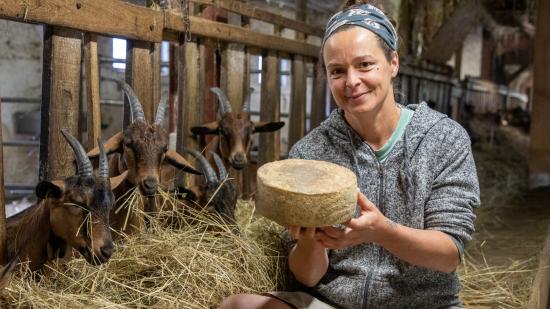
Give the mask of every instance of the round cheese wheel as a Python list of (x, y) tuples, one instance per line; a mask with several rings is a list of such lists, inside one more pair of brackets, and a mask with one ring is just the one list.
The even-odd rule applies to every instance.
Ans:
[(356, 175), (350, 170), (339, 165), (323, 161), (295, 159), (288, 159), (265, 164), (258, 169), (257, 174), (256, 209), (258, 213), (284, 226), (319, 227), (343, 223), (352, 218), (355, 212), (357, 197), (357, 182)]

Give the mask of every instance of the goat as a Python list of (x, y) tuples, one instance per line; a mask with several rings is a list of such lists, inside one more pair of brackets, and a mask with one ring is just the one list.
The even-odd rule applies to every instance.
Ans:
[[(149, 124), (145, 119), (141, 103), (131, 87), (123, 81), (115, 80), (122, 88), (127, 98), (131, 109), (132, 121), (124, 131), (119, 132), (105, 142), (105, 147), (107, 154), (118, 153), (118, 157), (111, 160), (111, 166), (116, 166), (119, 172), (127, 170), (127, 181), (114, 192), (117, 199), (117, 207), (123, 202), (118, 199), (133, 188), (138, 187), (140, 191), (147, 199), (144, 204), (144, 211), (148, 213), (157, 211), (154, 196), (161, 180), (161, 171), (163, 163), (167, 163), (178, 169), (191, 173), (199, 174), (188, 161), (175, 151), (168, 149), (168, 134), (162, 125), (168, 101), (163, 100), (157, 109), (154, 124)], [(138, 228), (140, 219), (136, 214), (112, 211), (111, 215), (113, 228), (119, 230), (128, 225)], [(92, 159), (97, 158), (98, 149), (94, 148), (87, 155)]]
[(220, 119), (216, 121), (196, 126), (191, 128), (191, 132), (195, 135), (205, 135), (210, 134), (217, 135), (217, 139), (212, 143), (218, 146), (216, 150), (220, 154), (224, 161), (237, 170), (243, 169), (248, 162), (248, 155), (252, 141), (252, 134), (256, 133), (277, 131), (284, 126), (284, 122), (270, 122), (266, 121), (254, 122), (250, 121), (250, 98), (254, 88), (250, 88), (242, 109), (240, 112), (233, 112), (229, 101), (221, 89), (217, 87), (214, 87), (209, 89), (218, 96), (219, 103)]
[(214, 152), (211, 153), (217, 166), (219, 174), (219, 178), (207, 159), (198, 151), (191, 149), (184, 150), (194, 157), (199, 163), (206, 179), (206, 183), (193, 188), (190, 190), (182, 189), (189, 194), (189, 199), (191, 199), (200, 206), (206, 207), (206, 209), (219, 214), (225, 219), (227, 223), (235, 225), (235, 209), (237, 201), (237, 191), (234, 184), (229, 180), (227, 172), (220, 157)]
[(125, 178), (126, 174), (109, 179), (108, 163), (103, 144), (99, 143), (100, 153), (98, 176), (93, 176), (92, 171), (92, 165), (80, 143), (64, 130), (60, 130), (75, 153), (77, 169), (77, 174), (61, 180), (49, 181), (43, 181), (38, 184), (35, 191), (39, 201), (29, 208), (7, 219), (7, 231), (8, 259), (19, 256), (21, 260), (28, 260), (30, 269), (35, 270), (39, 269), (47, 262), (59, 257), (63, 257), (70, 253), (74, 247), (89, 263), (95, 265), (106, 262), (112, 255), (114, 247), (109, 226), (109, 213), (114, 203), (112, 189), (117, 187)]

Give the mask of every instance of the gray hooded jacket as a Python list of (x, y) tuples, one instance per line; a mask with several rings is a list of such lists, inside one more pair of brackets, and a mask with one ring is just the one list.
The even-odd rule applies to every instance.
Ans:
[[(470, 240), (474, 227), (474, 208), (479, 205), (479, 186), (468, 134), (460, 125), (443, 114), (430, 109), (426, 104), (409, 105), (415, 112), (402, 137), (395, 145), (384, 164), (378, 162), (373, 151), (346, 122), (340, 109), (333, 111), (330, 117), (296, 144), (290, 151), (290, 157), (297, 158), (322, 160), (341, 165), (355, 171), (361, 192), (380, 209), (385, 216), (395, 222), (412, 228), (436, 230), (450, 234), (460, 249)], [(329, 251), (330, 262), (328, 271), (314, 289), (314, 295), (338, 307), (349, 308), (443, 308), (459, 304), (459, 282), (455, 273), (445, 273), (411, 265), (393, 255), (382, 247), (371, 242), (349, 248)]]

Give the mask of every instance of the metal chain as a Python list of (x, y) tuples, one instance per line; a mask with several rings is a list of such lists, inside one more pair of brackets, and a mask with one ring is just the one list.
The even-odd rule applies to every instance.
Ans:
[(184, 39), (187, 43), (191, 41), (190, 22), (189, 18), (190, 8), (190, 0), (182, 0), (181, 4), (181, 8), (183, 17), (183, 21), (185, 29), (184, 35)]

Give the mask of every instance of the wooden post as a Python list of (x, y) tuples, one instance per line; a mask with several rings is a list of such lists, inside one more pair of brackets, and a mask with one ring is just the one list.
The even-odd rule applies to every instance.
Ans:
[(550, 116), (550, 89), (549, 85), (550, 77), (550, 72), (547, 67), (550, 62), (550, 1), (538, 1), (539, 6), (537, 19), (535, 41), (534, 64), (534, 75), (533, 79), (534, 85), (533, 104), (531, 114), (530, 142), (529, 153), (529, 185), (533, 188), (543, 186), (550, 186), (550, 138), (547, 136), (550, 131), (550, 122), (547, 121)]
[(312, 84), (313, 88), (312, 97), (311, 109), (310, 126), (310, 130), (316, 127), (326, 118), (326, 78), (324, 72), (324, 68), (320, 67), (319, 61), (315, 61), (313, 65), (313, 80)]
[(178, 85), (178, 61), (179, 57), (178, 50), (178, 45), (174, 43), (170, 43), (169, 58), (169, 98), (168, 115), (169, 119), (168, 132), (171, 133), (176, 131), (176, 120), (177, 118), (176, 113), (176, 109)]
[(100, 105), (99, 82), (98, 51), (97, 53), (97, 35), (93, 33), (85, 33), (84, 38), (84, 64), (86, 76), (87, 114), (88, 150), (97, 146), (97, 140), (101, 135), (101, 120)]
[[(248, 91), (247, 87), (245, 91), (245, 81), (247, 81), (246, 75), (248, 75), (248, 71), (245, 67), (246, 60), (245, 62), (246, 52), (243, 44), (228, 43), (222, 50), (220, 80), (220, 86), (228, 98), (234, 111), (240, 111), (246, 94)], [(238, 194), (241, 195), (243, 191), (243, 170), (238, 171), (234, 169), (229, 169), (230, 177), (235, 179)], [(228, 17), (228, 23), (235, 25), (242, 26), (242, 22), (241, 17), (232, 13), (227, 13)]]
[[(0, 143), (0, 265), (6, 265), (8, 261), (7, 252), (7, 241), (6, 218), (5, 200), (4, 185), (3, 154), (3, 143)], [(2, 126), (0, 126), (0, 141), (3, 141)], [(1, 101), (0, 99), (0, 120), (1, 118)]]
[[(272, 50), (263, 50), (262, 79), (260, 117), (260, 121), (279, 121), (280, 117), (280, 70), (279, 59), (276, 51)], [(260, 138), (258, 167), (266, 163), (278, 160), (280, 156), (280, 130), (268, 133), (261, 133), (264, 135)], [(281, 31), (280, 27), (275, 26), (275, 34), (280, 35)]]
[[(185, 42), (183, 37), (179, 48), (178, 81), (178, 113), (177, 136), (178, 136), (176, 148), (178, 152), (183, 153), (184, 148), (188, 148), (197, 149), (197, 142), (191, 137), (190, 128), (193, 126), (200, 125), (202, 120), (202, 113), (201, 109), (199, 76), (200, 72), (199, 61), (199, 51), (197, 42)], [(186, 177), (186, 179), (177, 179), (181, 185), (184, 180), (187, 187), (192, 184), (192, 177)]]
[[(222, 50), (221, 68), (220, 77), (220, 86), (231, 103), (233, 110), (238, 111), (242, 108), (242, 104), (244, 100), (243, 87), (246, 73), (244, 65), (245, 51), (243, 44), (228, 43)], [(241, 22), (240, 18), (230, 18), (235, 15), (228, 12), (230, 24), (237, 24), (241, 27)]]
[(74, 174), (75, 170), (73, 162), (74, 154), (60, 132), (61, 127), (65, 129), (74, 136), (78, 135), (79, 127), (81, 59), (82, 33), (77, 31), (62, 28), (46, 27), (44, 35), (44, 48), (41, 115), (40, 163), (39, 180), (50, 180), (57, 179)]
[[(291, 107), (290, 114), (289, 127), (288, 150), (299, 140), (304, 136), (305, 130), (306, 106), (306, 93), (307, 89), (306, 68), (304, 58), (300, 55), (294, 55), (292, 65)], [(296, 18), (301, 21), (305, 21), (306, 1), (304, 0), (298, 0), (296, 4)], [(302, 33), (296, 33), (296, 39), (303, 42), (305, 41), (305, 35)]]
[[(151, 123), (154, 119), (156, 108), (160, 100), (160, 44), (141, 41), (128, 41), (127, 46), (126, 69), (126, 82), (131, 86), (138, 97), (142, 105), (146, 120)], [(125, 128), (130, 120), (130, 114), (129, 105), (125, 103), (124, 124)]]

